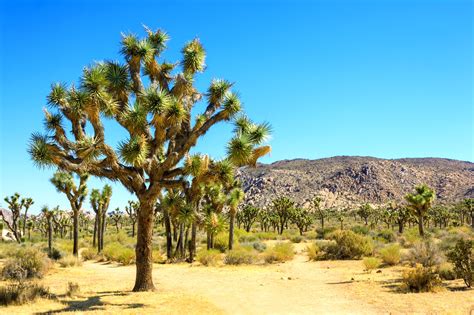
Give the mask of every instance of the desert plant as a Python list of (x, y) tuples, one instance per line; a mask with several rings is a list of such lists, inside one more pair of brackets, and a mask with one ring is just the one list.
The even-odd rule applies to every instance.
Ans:
[(202, 265), (207, 266), (216, 266), (221, 259), (221, 256), (220, 251), (213, 249), (209, 249), (211, 250), (202, 250), (197, 253), (196, 258)]
[(259, 215), (260, 211), (260, 209), (251, 205), (245, 205), (242, 210), (238, 212), (237, 216), (237, 220), (239, 227), (241, 223), (242, 224), (245, 231), (250, 232), (252, 226), (256, 221)]
[(312, 261), (320, 260), (322, 253), (320, 248), (317, 244), (313, 243), (313, 244), (308, 245), (306, 249), (308, 256), (309, 260)]
[(423, 267), (422, 265), (418, 264), (415, 268), (411, 268), (403, 273), (402, 278), (403, 288), (411, 292), (431, 292), (442, 283), (438, 275), (429, 267)]
[(303, 237), (301, 235), (297, 235), (292, 237), (291, 236), (290, 241), (293, 243), (301, 243), (302, 240), (303, 242)]
[(139, 203), (138, 202), (129, 200), (128, 202), (128, 206), (125, 206), (125, 211), (127, 214), (130, 220), (132, 227), (132, 237), (135, 237), (135, 229), (137, 218), (138, 211), (139, 207)]
[(97, 249), (99, 254), (103, 249), (104, 245), (104, 241), (106, 214), (109, 206), (112, 193), (112, 189), (110, 185), (105, 185), (101, 191), (97, 189), (92, 189), (90, 196), (90, 203), (92, 208), (95, 213), (95, 217), (93, 239), (93, 247), (96, 247), (96, 240), (97, 238)]
[(243, 200), (244, 196), (244, 192), (241, 188), (237, 187), (233, 188), (230, 192), (227, 200), (227, 204), (229, 208), (229, 233), (228, 246), (229, 250), (232, 250), (234, 241), (234, 227), (235, 219), (237, 214), (238, 208), (239, 203)]
[(264, 261), (267, 263), (280, 262), (284, 262), (293, 259), (294, 255), (294, 246), (290, 243), (280, 242), (276, 244), (273, 247), (267, 248), (263, 254)]
[(378, 237), (386, 241), (387, 242), (394, 242), (396, 239), (395, 233), (392, 230), (388, 229), (383, 229), (377, 233), (377, 237)]
[(5, 306), (12, 305), (19, 305), (27, 303), (32, 301), (39, 297), (50, 297), (49, 289), (39, 284), (33, 283), (15, 283), (13, 284), (9, 284), (0, 287), (0, 304)]
[(11, 196), (3, 199), (8, 204), (8, 208), (12, 211), (10, 216), (6, 215), (3, 211), (0, 211), (0, 216), (2, 217), (3, 221), (11, 231), (17, 242), (20, 243), (21, 241), (21, 234), (19, 228), (19, 222), (22, 210), (22, 208), (25, 208), (25, 218), (28, 209), (33, 203), (32, 198), (22, 198), (20, 201), (20, 196), (17, 192)]
[(66, 295), (69, 297), (73, 297), (77, 296), (80, 292), (80, 287), (78, 283), (70, 282), (68, 282), (68, 285), (66, 291)]
[(86, 248), (81, 251), (81, 257), (85, 260), (92, 260), (96, 258), (97, 257), (97, 253), (94, 249), (90, 248)]
[[(155, 205), (164, 188), (184, 187), (188, 182), (188, 177), (181, 163), (202, 136), (213, 126), (221, 122), (232, 120), (242, 110), (238, 96), (230, 91), (232, 84), (224, 80), (214, 80), (206, 93), (200, 93), (195, 85), (195, 75), (205, 70), (206, 50), (197, 38), (189, 42), (182, 48), (182, 61), (178, 63), (162, 63), (160, 56), (165, 49), (168, 36), (162, 30), (154, 31), (146, 28), (147, 36), (141, 39), (134, 35), (123, 35), (121, 49), (126, 65), (115, 62), (103, 62), (84, 68), (80, 86), (68, 89), (62, 84), (54, 85), (47, 101), (56, 112), (52, 114), (45, 110), (47, 135), (36, 133), (32, 135), (29, 152), (34, 162), (40, 167), (57, 166), (76, 173), (85, 172), (98, 177), (120, 182), (123, 186), (136, 195), (140, 203), (136, 252), (137, 265), (134, 291), (154, 291), (152, 276), (153, 264), (151, 245), (153, 232)], [(270, 147), (261, 145), (267, 136), (258, 125), (248, 123), (242, 128), (238, 128), (228, 147), (227, 160), (235, 166), (256, 165), (258, 159), (270, 151)], [(106, 141), (103, 117), (114, 119), (129, 136), (121, 142), (115, 151)], [(207, 107), (193, 124), (191, 113), (196, 103), (203, 99), (207, 95)], [(71, 133), (65, 131), (63, 118), (69, 120), (67, 126), (71, 126)], [(89, 135), (83, 126), (90, 125), (94, 135)]]
[(456, 272), (457, 276), (463, 279), (467, 287), (471, 287), (473, 283), (474, 277), (474, 263), (473, 244), (474, 244), (472, 240), (466, 240), (460, 239), (456, 244), (454, 248), (448, 253), (449, 260), (453, 263), (455, 272)]
[(334, 240), (336, 243), (330, 243), (325, 249), (325, 254), (326, 258), (331, 259), (357, 259), (363, 256), (371, 255), (373, 250), (373, 246), (370, 239), (366, 237), (357, 234), (349, 230), (337, 230), (329, 235), (329, 239)]
[(6, 261), (2, 270), (2, 274), (5, 279), (10, 279), (21, 280), (31, 278), (41, 278), (45, 275), (48, 270), (50, 266), (50, 261), (45, 254), (41, 251), (32, 247), (27, 248), (22, 248), (15, 252), (13, 257), (10, 258)]
[(272, 211), (276, 216), (278, 221), (278, 232), (281, 236), (285, 227), (289, 221), (292, 217), (294, 209), (295, 202), (286, 197), (281, 197), (272, 201), (271, 207)]
[(421, 242), (415, 243), (414, 247), (410, 251), (408, 255), (408, 259), (412, 265), (420, 264), (424, 267), (433, 267), (438, 265), (442, 263), (444, 259), (442, 253), (439, 249), (437, 245), (431, 240), (426, 240)]
[(400, 246), (397, 244), (390, 244), (381, 249), (380, 252), (379, 252), (383, 262), (388, 265), (395, 265), (399, 263), (401, 258), (400, 250)]
[(369, 273), (370, 273), (375, 269), (376, 269), (381, 265), (382, 261), (381, 259), (374, 257), (364, 257), (363, 259), (363, 263), (366, 271)]
[(435, 192), (430, 188), (426, 185), (420, 185), (415, 187), (415, 192), (406, 195), (405, 199), (408, 203), (408, 207), (412, 213), (417, 219), (419, 230), (420, 236), (424, 237), (424, 220), (435, 198)]
[(436, 273), (437, 272), (441, 279), (446, 280), (453, 280), (457, 279), (457, 275), (452, 264), (448, 262), (440, 264), (436, 269)]
[(225, 254), (224, 261), (225, 264), (230, 265), (251, 264), (255, 262), (257, 258), (257, 256), (253, 249), (253, 248), (238, 247), (231, 250), (230, 250)]
[(59, 260), (58, 262), (61, 267), (65, 268), (69, 267), (73, 267), (82, 266), (82, 260), (76, 256), (72, 255), (67, 255)]

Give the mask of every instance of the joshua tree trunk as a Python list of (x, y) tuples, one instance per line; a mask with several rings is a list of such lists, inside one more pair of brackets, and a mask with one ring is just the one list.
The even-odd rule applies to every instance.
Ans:
[(77, 209), (73, 209), (73, 254), (74, 256), (78, 256), (78, 231), (79, 225), (78, 227), (79, 219), (78, 220), (79, 213), (79, 209), (75, 208)]
[(132, 223), (132, 237), (135, 237), (135, 224), (137, 223), (133, 222)]
[(424, 220), (422, 214), (420, 217), (419, 215), (418, 221), (419, 235), (423, 237), (424, 235)]
[(97, 214), (96, 214), (94, 223), (93, 238), (93, 246), (95, 249), (96, 243), (97, 231), (98, 219)]
[(102, 235), (102, 215), (100, 214), (98, 214), (97, 219), (97, 245), (98, 253), (102, 252), (101, 251)]
[(23, 220), (23, 236), (26, 235), (26, 228), (27, 214), (28, 208), (25, 208), (25, 212)]
[(195, 222), (192, 223), (191, 232), (191, 239), (189, 249), (189, 259), (191, 263), (194, 261), (194, 258), (196, 250), (196, 242), (197, 226)]
[(52, 238), (53, 230), (51, 220), (52, 219), (48, 218), (48, 252), (51, 257), (52, 251)]
[(471, 212), (471, 226), (474, 230), (474, 212)]
[(151, 202), (140, 200), (140, 208), (138, 212), (137, 245), (136, 243), (136, 279), (133, 291), (151, 291), (155, 290), (152, 277), (153, 260), (152, 253), (152, 240), (154, 219), (153, 206), (154, 202)]
[(163, 206), (163, 219), (165, 227), (166, 240), (167, 254), (167, 258), (170, 259), (172, 258), (172, 239), (171, 224), (168, 211), (165, 206), (164, 208)]
[(231, 213), (230, 215), (229, 230), (229, 241), (228, 246), (229, 250), (232, 250), (233, 246), (234, 232), (234, 226), (235, 214)]
[(104, 245), (104, 238), (106, 226), (106, 213), (107, 212), (103, 211), (101, 221), (101, 236), (100, 245), (100, 249), (102, 252)]
[(400, 234), (402, 234), (404, 230), (404, 223), (401, 221), (399, 221), (398, 224), (398, 230)]

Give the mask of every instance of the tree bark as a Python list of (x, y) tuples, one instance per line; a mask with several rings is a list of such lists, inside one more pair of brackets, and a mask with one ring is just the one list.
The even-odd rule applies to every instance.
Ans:
[(170, 259), (172, 258), (172, 239), (171, 224), (168, 211), (166, 208), (167, 207), (163, 207), (163, 219), (165, 226), (166, 241), (167, 253), (167, 258)]
[(97, 214), (96, 214), (94, 223), (93, 238), (93, 248), (97, 247), (96, 246), (97, 230), (98, 221)]
[(52, 236), (53, 230), (51, 220), (49, 217), (48, 222), (48, 250), (50, 257), (52, 253)]
[(189, 259), (191, 263), (194, 261), (194, 257), (196, 252), (196, 242), (197, 226), (195, 222), (192, 223), (191, 234), (191, 239), (189, 249)]
[(143, 291), (151, 291), (155, 290), (152, 277), (153, 260), (152, 253), (152, 241), (154, 217), (153, 208), (154, 202), (150, 202), (146, 200), (140, 200), (140, 208), (138, 212), (137, 242), (136, 247), (136, 278), (133, 290), (134, 292)]
[(424, 221), (423, 216), (419, 216), (418, 221), (419, 232), (420, 236), (424, 237)]
[(104, 245), (104, 238), (106, 226), (106, 211), (102, 211), (101, 228), (101, 236), (100, 249), (102, 252)]
[(132, 237), (135, 237), (135, 224), (136, 224), (133, 220), (132, 225)]
[(234, 225), (235, 215), (231, 214), (230, 216), (229, 229), (229, 241), (228, 246), (229, 250), (232, 250), (233, 246), (234, 234)]
[(79, 221), (78, 217), (79, 213), (79, 209), (75, 208), (77, 209), (73, 209), (73, 254), (74, 256), (78, 256), (78, 232), (79, 224), (78, 226)]

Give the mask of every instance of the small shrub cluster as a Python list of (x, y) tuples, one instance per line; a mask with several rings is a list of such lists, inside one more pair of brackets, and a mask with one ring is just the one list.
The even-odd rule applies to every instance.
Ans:
[(411, 269), (404, 272), (402, 278), (403, 283), (402, 287), (406, 290), (410, 292), (431, 292), (442, 283), (437, 273), (433, 272), (432, 268), (428, 267), (418, 264), (415, 268), (411, 268)]
[(460, 239), (456, 244), (454, 248), (448, 253), (448, 259), (453, 263), (454, 267), (454, 271), (456, 272), (457, 276), (463, 279), (467, 287), (471, 287), (473, 283), (474, 279), (474, 261), (473, 246), (474, 242), (471, 240), (466, 240)]
[(306, 250), (310, 261), (316, 261), (321, 259), (322, 255), (321, 249), (320, 248), (317, 244), (313, 243), (314, 244), (308, 245)]
[[(214, 236), (214, 249), (216, 249), (223, 253), (228, 249), (229, 236), (225, 233), (220, 233)], [(235, 240), (234, 243), (235, 244), (236, 244)]]
[(390, 243), (396, 241), (396, 236), (394, 232), (392, 230), (388, 229), (383, 229), (385, 230), (382, 230), (377, 233), (377, 237), (384, 240), (385, 241)]
[(351, 230), (355, 233), (362, 235), (369, 235), (370, 231), (369, 227), (364, 225), (364, 226), (357, 225), (357, 226), (352, 227)]
[(126, 265), (133, 264), (135, 261), (135, 250), (129, 247), (124, 246), (118, 242), (113, 242), (106, 245), (103, 250), (103, 254), (107, 260), (114, 261)]
[(457, 277), (456, 272), (455, 272), (452, 264), (450, 263), (443, 263), (437, 267), (437, 272), (442, 280), (455, 280)]
[(213, 266), (217, 265), (221, 258), (221, 254), (220, 251), (213, 249), (209, 250), (202, 250), (197, 253), (196, 258), (202, 265), (207, 266)]
[(364, 259), (363, 257), (363, 262), (365, 269), (368, 273), (370, 273), (375, 269), (379, 268), (382, 262), (382, 260), (378, 258), (374, 257), (365, 257)]
[(58, 261), (59, 265), (64, 268), (71, 267), (75, 267), (82, 266), (83, 263), (81, 259), (73, 255), (67, 255)]
[(302, 242), (304, 238), (301, 236), (299, 235), (298, 235), (291, 237), (290, 240), (292, 243), (301, 243), (301, 240)]
[(294, 258), (294, 248), (292, 244), (290, 243), (285, 243), (281, 242), (276, 244), (273, 247), (269, 248), (264, 252), (263, 256), (265, 263), (282, 262), (288, 261)]
[(9, 284), (5, 286), (0, 286), (0, 305), (20, 305), (34, 300), (39, 297), (49, 297), (50, 295), (49, 290), (43, 286), (38, 284), (32, 283), (17, 283), (13, 284)]
[(274, 232), (258, 232), (254, 234), (258, 239), (263, 240), (276, 240), (278, 238), (278, 234)]
[(373, 246), (371, 240), (367, 237), (357, 234), (349, 230), (337, 230), (328, 237), (336, 242), (334, 243), (330, 243), (326, 246), (325, 251), (325, 258), (330, 259), (358, 259), (364, 256), (370, 256), (373, 251)]
[(81, 257), (85, 260), (92, 260), (97, 258), (97, 250), (93, 248), (86, 248), (81, 251)]
[(60, 260), (64, 255), (62, 251), (58, 249), (53, 247), (51, 250), (51, 252), (50, 253), (46, 247), (44, 250), (44, 251), (48, 253), (48, 257), (53, 260)]
[(425, 241), (416, 243), (410, 251), (408, 255), (408, 260), (414, 267), (416, 264), (420, 264), (425, 267), (432, 267), (436, 266), (440, 264), (444, 261), (443, 255), (436, 244), (430, 240)]
[(241, 247), (233, 249), (227, 252), (224, 258), (224, 263), (228, 265), (252, 264), (257, 260), (257, 256), (253, 249)]
[(399, 263), (401, 258), (400, 250), (400, 246), (397, 244), (390, 244), (381, 249), (379, 253), (383, 262), (384, 263), (388, 265), (395, 265)]
[(42, 278), (49, 269), (51, 262), (42, 251), (32, 247), (27, 248), (21, 248), (13, 254), (13, 257), (7, 260), (2, 270), (2, 275), (4, 279), (17, 280), (22, 280), (32, 278)]

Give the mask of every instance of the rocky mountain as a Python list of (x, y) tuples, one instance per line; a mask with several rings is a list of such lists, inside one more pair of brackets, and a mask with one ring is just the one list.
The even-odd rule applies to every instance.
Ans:
[(389, 160), (370, 157), (346, 156), (335, 157), (313, 160), (299, 159), (278, 161), (271, 164), (259, 164), (257, 168), (244, 168), (240, 170), (240, 176), (246, 196), (246, 201), (261, 207), (266, 205), (277, 196), (288, 196), (302, 204), (317, 195), (322, 196), (327, 207), (335, 206), (354, 205), (366, 202), (374, 204), (381, 204), (391, 200), (402, 201), (405, 194), (411, 191), (416, 184), (425, 183), (436, 190), (438, 202), (451, 202), (466, 198), (474, 198), (474, 163), (462, 161), (437, 158), (410, 158)]

